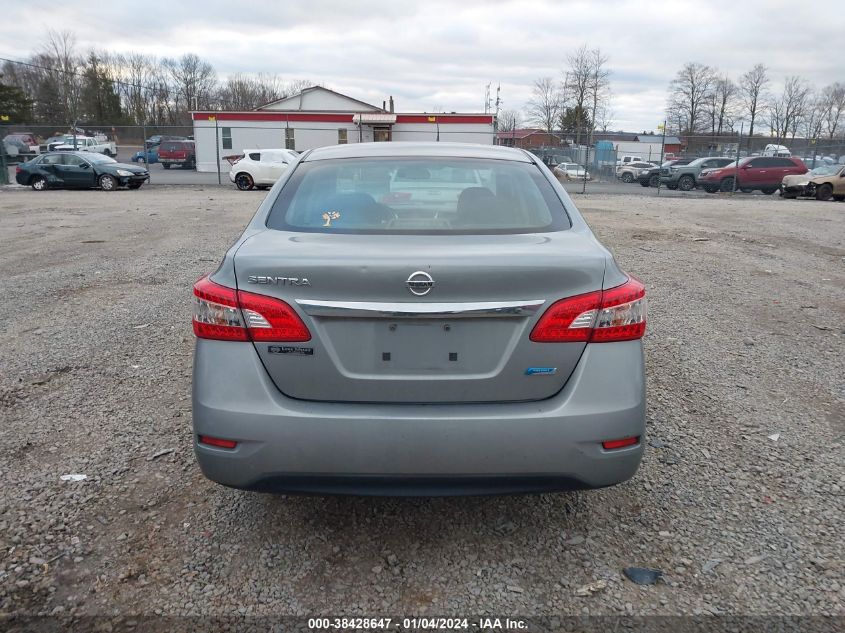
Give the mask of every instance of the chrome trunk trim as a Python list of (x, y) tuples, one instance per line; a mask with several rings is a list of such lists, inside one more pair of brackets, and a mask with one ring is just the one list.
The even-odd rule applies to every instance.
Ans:
[(297, 299), (296, 303), (310, 316), (358, 318), (478, 318), (500, 317), (517, 318), (533, 315), (546, 302), (543, 300), (529, 300), (498, 302), (436, 303), (420, 302), (371, 302), (329, 301)]

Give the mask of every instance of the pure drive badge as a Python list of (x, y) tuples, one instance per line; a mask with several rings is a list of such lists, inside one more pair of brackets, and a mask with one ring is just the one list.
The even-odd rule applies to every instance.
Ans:
[(554, 375), (557, 371), (557, 367), (530, 367), (525, 370), (525, 375)]
[(268, 348), (268, 352), (272, 354), (283, 354), (306, 355), (313, 355), (314, 351), (311, 347), (281, 346), (276, 346), (270, 345)]

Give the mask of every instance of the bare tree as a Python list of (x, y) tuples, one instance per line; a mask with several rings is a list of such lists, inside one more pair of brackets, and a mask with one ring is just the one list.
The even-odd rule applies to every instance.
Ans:
[(706, 107), (716, 82), (715, 72), (709, 66), (696, 62), (687, 62), (679, 71), (670, 84), (667, 111), (668, 118), (677, 120), (679, 133), (693, 134), (701, 130), (706, 123)]
[(822, 112), (821, 114), (825, 129), (829, 139), (833, 139), (840, 125), (845, 117), (845, 84), (838, 82), (825, 87), (822, 91), (820, 101), (822, 105)]
[(712, 92), (709, 96), (707, 109), (710, 120), (712, 134), (721, 136), (725, 130), (732, 127), (736, 108), (737, 85), (726, 75), (720, 75), (715, 80)]
[(544, 77), (535, 80), (533, 86), (532, 97), (527, 103), (527, 115), (531, 122), (549, 133), (553, 132), (561, 109), (561, 90), (551, 77)]
[(817, 94), (810, 92), (807, 98), (803, 116), (801, 122), (802, 132), (807, 141), (812, 140), (813, 142), (821, 136), (824, 124), (826, 104), (823, 93)]
[(300, 93), (307, 88), (318, 86), (322, 86), (322, 84), (316, 83), (308, 79), (295, 79), (287, 82), (284, 86), (283, 92), (285, 97)]
[(603, 104), (600, 104), (596, 112), (595, 118), (595, 122), (597, 129), (601, 129), (602, 132), (606, 132), (615, 119), (615, 112), (607, 102)]
[(591, 84), (593, 72), (593, 51), (589, 50), (585, 43), (572, 53), (567, 55), (567, 69), (564, 76), (563, 89), (567, 99), (564, 105), (571, 108), (575, 115), (576, 124), (575, 129), (575, 144), (580, 144), (583, 124), (586, 112), (589, 106), (591, 93)]
[(590, 67), (589, 92), (589, 96), (591, 104), (592, 112), (589, 131), (589, 138), (588, 145), (592, 146), (592, 141), (593, 133), (596, 127), (596, 119), (598, 110), (600, 105), (609, 98), (610, 90), (609, 83), (610, 71), (606, 66), (609, 58), (603, 54), (599, 48), (590, 51), (589, 58)]
[(520, 126), (521, 122), (521, 116), (518, 111), (510, 109), (506, 109), (499, 112), (497, 119), (497, 130), (500, 132), (512, 132)]
[(740, 78), (738, 89), (743, 101), (744, 111), (748, 114), (750, 121), (748, 137), (748, 147), (750, 147), (751, 137), (753, 137), (755, 121), (766, 110), (767, 88), (769, 81), (767, 74), (767, 68), (762, 64), (758, 63)]
[(797, 76), (786, 77), (781, 95), (774, 100), (770, 108), (769, 120), (772, 132), (780, 140), (785, 138), (790, 132), (794, 140), (800, 122), (805, 114), (805, 109), (810, 89), (803, 79)]
[[(190, 53), (184, 55), (178, 60), (165, 60), (164, 62), (173, 83), (173, 93), (176, 100), (176, 110), (187, 114), (190, 110), (205, 109), (210, 108), (217, 84), (216, 73), (211, 65), (194, 54)], [(187, 117), (183, 116), (184, 122), (187, 122)]]
[(36, 57), (36, 64), (42, 67), (42, 82), (46, 90), (42, 90), (42, 95), (54, 94), (57, 101), (55, 114), (59, 115), (63, 121), (74, 121), (78, 115), (82, 83), (76, 75), (81, 71), (82, 60), (76, 48), (76, 39), (74, 34), (68, 30), (60, 31), (49, 30), (47, 40)]

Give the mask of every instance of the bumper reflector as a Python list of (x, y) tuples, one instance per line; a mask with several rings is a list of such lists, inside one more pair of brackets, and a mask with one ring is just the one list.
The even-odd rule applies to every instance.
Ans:
[(622, 439), (612, 440), (602, 442), (602, 445), (605, 450), (610, 450), (622, 448), (635, 445), (639, 443), (640, 438), (637, 436), (633, 437), (625, 438)]
[(198, 439), (200, 443), (219, 448), (232, 449), (237, 447), (238, 442), (232, 440), (217, 438), (209, 436), (200, 435)]

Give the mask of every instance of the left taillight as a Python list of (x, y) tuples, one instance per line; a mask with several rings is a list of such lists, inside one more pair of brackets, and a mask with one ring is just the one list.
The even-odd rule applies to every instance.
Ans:
[(294, 310), (284, 301), (262, 295), (235, 290), (212, 282), (207, 277), (203, 277), (194, 285), (193, 292), (194, 296), (193, 331), (198, 338), (235, 341), (290, 342), (301, 342), (311, 340), (310, 332)]
[(236, 341), (248, 341), (249, 339), (237, 298), (237, 291), (211, 282), (207, 277), (203, 277), (194, 284), (193, 291), (194, 298), (193, 305), (193, 328), (195, 335), (199, 338)]
[(644, 335), (646, 327), (646, 301), (644, 284), (632, 276), (626, 283), (611, 289), (593, 292), (563, 299), (554, 303), (541, 317), (531, 332), (530, 339), (535, 342), (613, 342), (639, 339)]

